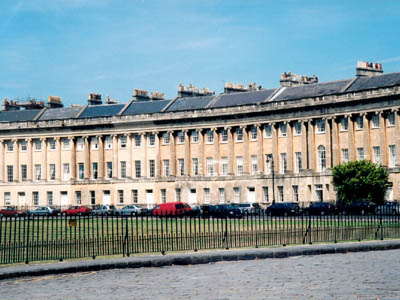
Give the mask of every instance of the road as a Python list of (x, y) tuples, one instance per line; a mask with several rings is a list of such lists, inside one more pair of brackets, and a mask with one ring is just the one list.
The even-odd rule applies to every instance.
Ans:
[(316, 300), (339, 299), (359, 300), (372, 299), (400, 299), (400, 286), (398, 282), (400, 275), (400, 250), (391, 250), (387, 251), (363, 252), (356, 253), (293, 257), (282, 259), (272, 259), (230, 262), (223, 262), (212, 264), (188, 266), (176, 266), (156, 268), (126, 269), (28, 278), (0, 281), (0, 299), (4, 300), (19, 299), (41, 300), (46, 299), (97, 299), (205, 299), (209, 300), (242, 299), (311, 299)]

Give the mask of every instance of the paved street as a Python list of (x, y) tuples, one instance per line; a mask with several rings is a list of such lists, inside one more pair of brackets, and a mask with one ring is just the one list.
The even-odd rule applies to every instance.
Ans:
[(152, 268), (130, 269), (48, 276), (0, 281), (0, 300), (23, 299), (39, 300), (48, 299), (166, 299), (292, 299), (356, 299), (400, 299), (400, 286), (398, 282), (400, 275), (400, 250), (390, 250), (388, 251), (362, 252), (345, 254), (293, 257), (282, 259), (272, 259), (230, 262), (222, 262), (214, 264)]

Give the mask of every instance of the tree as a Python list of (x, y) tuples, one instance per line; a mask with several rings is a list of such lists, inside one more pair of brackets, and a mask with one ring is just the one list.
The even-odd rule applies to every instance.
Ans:
[(371, 201), (378, 205), (382, 204), (384, 201), (384, 197), (387, 190), (391, 185), (388, 180), (389, 175), (388, 174), (387, 169), (381, 166), (365, 160), (355, 161), (335, 166), (332, 170), (333, 184), (337, 193), (338, 205), (347, 205), (359, 201)]

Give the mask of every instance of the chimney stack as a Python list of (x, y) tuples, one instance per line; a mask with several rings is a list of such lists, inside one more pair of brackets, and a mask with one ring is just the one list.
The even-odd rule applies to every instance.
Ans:
[(48, 108), (62, 108), (63, 106), (61, 97), (53, 96), (49, 96), (48, 99)]
[(210, 96), (215, 95), (215, 92), (210, 90), (207, 88), (200, 89), (200, 90), (196, 88), (195, 87), (194, 85), (190, 84), (187, 86), (186, 87), (179, 83), (178, 88), (178, 98), (193, 97)]
[(371, 63), (360, 61), (358, 61), (356, 71), (356, 76), (359, 77), (369, 77), (381, 75), (383, 73), (382, 64), (378, 63)]
[(303, 86), (303, 85), (312, 84), (318, 83), (318, 77), (315, 75), (312, 76), (300, 75), (289, 72), (284, 72), (281, 76), (280, 81), (280, 85), (284, 87)]
[(89, 93), (88, 98), (88, 105), (101, 105), (102, 103), (101, 94), (91, 93)]
[(146, 90), (142, 90), (134, 88), (134, 90), (132, 98), (133, 101), (149, 101), (150, 99), (150, 97), (148, 95), (148, 91)]

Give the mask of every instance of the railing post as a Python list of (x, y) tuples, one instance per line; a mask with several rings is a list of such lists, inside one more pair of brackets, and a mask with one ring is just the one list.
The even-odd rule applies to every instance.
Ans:
[(28, 222), (27, 226), (26, 239), (26, 248), (25, 259), (25, 263), (28, 264), (29, 262), (29, 243), (30, 227), (30, 218), (29, 214), (24, 218), (26, 218)]

